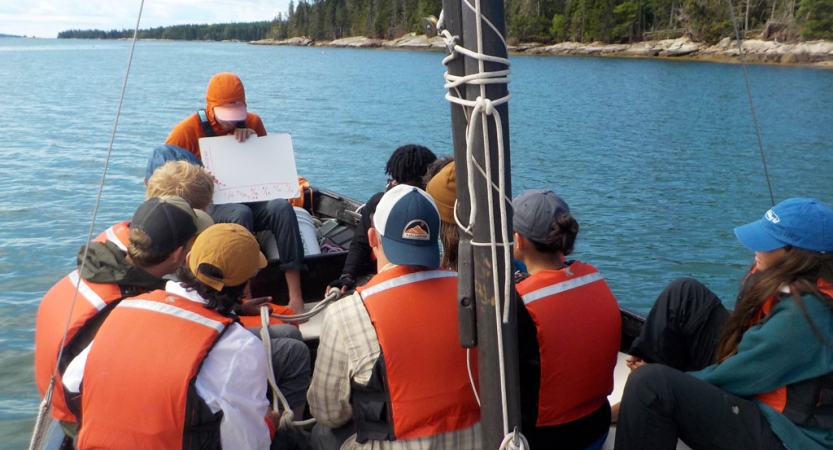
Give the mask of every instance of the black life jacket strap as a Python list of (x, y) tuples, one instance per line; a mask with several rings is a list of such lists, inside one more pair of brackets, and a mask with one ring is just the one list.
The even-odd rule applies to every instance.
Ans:
[(794, 423), (800, 426), (814, 428), (820, 428), (829, 430), (833, 429), (833, 373), (792, 384), (787, 386), (787, 402), (782, 413)]
[(201, 124), (202, 129), (206, 137), (215, 137), (216, 135), (204, 109), (200, 109), (197, 113)]
[(384, 359), (381, 353), (373, 366), (370, 379), (367, 385), (360, 385), (351, 380), (351, 402), (357, 433), (356, 442), (365, 444), (368, 440), (381, 441), (395, 441), (394, 425), (392, 415), (392, 406), (390, 398)]

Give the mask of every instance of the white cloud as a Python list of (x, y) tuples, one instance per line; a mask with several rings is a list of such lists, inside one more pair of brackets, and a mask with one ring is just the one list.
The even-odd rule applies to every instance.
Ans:
[[(51, 0), (47, 1), (27, 0), (0, 0), (0, 34), (11, 34), (53, 38), (61, 31), (72, 29), (132, 29), (135, 25), (142, 0)], [(290, 0), (144, 0), (140, 29), (180, 24), (244, 22), (271, 20), (280, 12), (285, 12)]]

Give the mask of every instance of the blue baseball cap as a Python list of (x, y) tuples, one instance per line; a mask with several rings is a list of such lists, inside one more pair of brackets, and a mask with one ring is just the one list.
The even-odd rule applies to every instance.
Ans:
[(164, 144), (156, 147), (148, 161), (146, 169), (145, 182), (147, 182), (155, 170), (169, 161), (177, 161), (184, 160), (202, 167), (203, 163), (194, 154), (183, 148), (175, 145)]
[(438, 239), (440, 224), (439, 212), (432, 198), (424, 190), (404, 184), (395, 186), (384, 194), (376, 208), (373, 218), (374, 228), (380, 233), (385, 257), (394, 264), (425, 267), (435, 269), (440, 266), (440, 253)]
[(810, 198), (792, 198), (779, 203), (769, 210), (765, 214), (760, 220), (735, 228), (734, 232), (744, 246), (755, 252), (766, 252), (789, 246), (817, 252), (826, 252), (833, 251), (833, 211), (825, 204)]

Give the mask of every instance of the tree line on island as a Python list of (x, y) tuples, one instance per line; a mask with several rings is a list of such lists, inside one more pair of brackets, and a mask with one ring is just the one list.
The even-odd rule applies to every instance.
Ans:
[[(689, 36), (694, 40), (713, 44), (725, 37), (734, 36), (730, 9), (726, 0), (504, 0), (508, 38), (510, 42), (602, 42), (607, 43), (632, 42)], [(431, 15), (438, 16), (442, 7), (441, 0), (301, 0), (297, 3), (291, 1), (286, 15), (280, 14), (271, 21), (202, 25), (179, 25), (139, 30), (139, 39), (204, 40), (226, 40), (249, 41), (268, 39), (280, 40), (295, 37), (306, 37), (316, 40), (332, 40), (360, 35), (379, 39), (393, 39), (410, 32), (421, 33), (422, 19)], [(824, 39), (833, 40), (833, 0), (733, 0), (734, 14), (742, 34), (749, 38), (761, 36), (782, 41)], [(133, 38), (133, 30), (69, 30), (59, 33), (58, 38), (113, 39)]]

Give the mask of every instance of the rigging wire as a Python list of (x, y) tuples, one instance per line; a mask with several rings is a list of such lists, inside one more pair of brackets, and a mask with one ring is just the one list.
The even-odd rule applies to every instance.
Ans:
[(741, 37), (739, 31), (732, 0), (727, 0), (729, 5), (729, 9), (738, 48), (740, 61), (744, 77), (748, 97), (755, 129), (764, 171), (769, 192), (771, 203), (774, 207), (775, 201), (770, 178), (767, 167), (766, 159), (757, 117), (746, 66), (744, 56)]
[[(79, 274), (83, 271), (89, 246), (95, 226), (95, 221), (99, 208), (105, 179), (111, 155), (127, 85), (130, 70), (137, 40), (139, 27), (143, 10), (144, 0), (141, 0), (133, 37), (118, 104), (108, 147), (92, 215), (92, 219), (88, 232), (80, 267), (78, 269)], [(54, 369), (47, 389), (41, 403), (30, 443), (29, 450), (36, 450), (41, 448), (45, 434), (44, 425), (47, 414), (51, 409), (51, 401), (58, 370), (58, 363), (62, 357), (74, 308), (78, 295), (82, 277), (78, 276), (75, 286), (75, 291), (72, 298)]]

